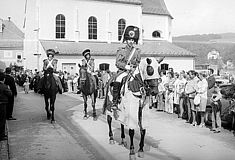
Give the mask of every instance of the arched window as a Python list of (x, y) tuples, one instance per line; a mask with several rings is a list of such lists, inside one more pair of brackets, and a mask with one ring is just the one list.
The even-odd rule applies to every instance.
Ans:
[(91, 16), (90, 18), (89, 16), (88, 23), (88, 39), (97, 39), (97, 19), (95, 17)]
[(126, 25), (126, 21), (123, 19), (119, 19), (118, 24), (118, 40), (120, 41), (122, 37), (122, 35), (125, 29)]
[(160, 38), (161, 36), (161, 31), (155, 31), (152, 33), (152, 37), (155, 38)]
[(61, 14), (58, 14), (56, 17), (56, 38), (61, 39), (65, 38), (65, 16)]

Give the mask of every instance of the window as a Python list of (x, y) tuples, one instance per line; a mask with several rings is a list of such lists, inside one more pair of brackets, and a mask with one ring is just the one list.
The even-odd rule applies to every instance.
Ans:
[(12, 58), (13, 57), (12, 52), (13, 51), (4, 51), (4, 58)]
[(95, 17), (91, 16), (90, 18), (89, 16), (88, 23), (88, 39), (97, 39), (97, 19)]
[(161, 31), (155, 31), (152, 33), (152, 37), (155, 38), (160, 38), (161, 36)]
[(58, 14), (56, 17), (56, 38), (61, 39), (65, 38), (65, 16), (61, 14)]
[(122, 37), (122, 35), (126, 26), (126, 21), (124, 19), (120, 19), (118, 22), (118, 40), (120, 41)]

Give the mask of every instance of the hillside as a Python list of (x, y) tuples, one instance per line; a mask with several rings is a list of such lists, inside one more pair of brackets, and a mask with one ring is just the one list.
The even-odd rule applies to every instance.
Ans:
[(220, 55), (221, 56), (223, 61), (225, 62), (230, 59), (232, 59), (234, 63), (235, 61), (235, 43), (215, 43), (201, 42), (183, 41), (173, 41), (173, 45), (174, 44), (187, 50), (188, 50), (197, 55), (195, 58), (195, 64), (206, 64), (208, 63), (207, 58), (207, 54), (214, 49), (218, 51), (219, 51)]
[(185, 41), (189, 42), (187, 41), (198, 42), (204, 42), (221, 43), (235, 43), (235, 33), (223, 33), (221, 34), (203, 34), (199, 35), (201, 34), (191, 35), (186, 35), (175, 37), (173, 37), (173, 41)]

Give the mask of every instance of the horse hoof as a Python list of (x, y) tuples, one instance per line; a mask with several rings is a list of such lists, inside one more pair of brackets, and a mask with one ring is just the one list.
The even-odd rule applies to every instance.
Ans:
[(138, 157), (140, 158), (144, 158), (144, 152), (142, 151), (138, 151)]
[(55, 122), (55, 120), (51, 120), (51, 124), (54, 124)]
[(123, 141), (118, 144), (121, 145), (124, 147), (127, 147), (127, 143), (124, 139)]
[(83, 118), (85, 120), (89, 119), (87, 118), (89, 117), (85, 115)]
[(114, 145), (115, 143), (115, 141), (113, 140), (109, 140), (109, 144)]
[(93, 116), (93, 120), (96, 121), (98, 121), (96, 120), (98, 119), (96, 115), (94, 118)]
[(129, 154), (129, 160), (136, 160), (136, 158), (135, 153), (133, 154)]

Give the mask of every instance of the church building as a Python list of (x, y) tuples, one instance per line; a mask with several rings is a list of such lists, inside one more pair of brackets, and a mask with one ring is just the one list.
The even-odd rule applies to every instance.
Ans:
[(26, 5), (25, 30), (24, 49), (25, 69), (42, 69), (42, 63), (46, 56), (46, 49), (53, 49), (58, 53), (54, 56), (58, 61), (58, 70), (66, 71), (72, 74), (78, 72), (78, 64), (81, 63), (82, 55), (82, 51), (89, 48), (92, 56), (95, 60), (95, 69), (99, 69), (99, 65), (103, 63), (109, 63), (111, 71), (116, 71), (115, 63), (116, 53), (118, 48), (124, 46), (122, 42), (122, 35), (126, 27), (130, 25), (136, 26), (140, 28), (140, 37), (138, 46), (141, 50), (141, 57), (156, 57), (166, 56), (164, 63), (169, 64), (169, 67), (173, 67), (176, 71), (194, 69), (194, 54), (186, 50), (172, 44), (172, 22), (173, 18), (167, 9), (164, 0), (30, 0)]

